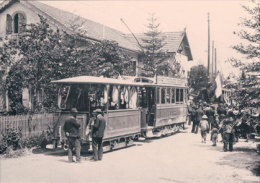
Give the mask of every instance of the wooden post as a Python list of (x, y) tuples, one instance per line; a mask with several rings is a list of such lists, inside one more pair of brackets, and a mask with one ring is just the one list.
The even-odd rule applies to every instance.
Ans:
[(212, 81), (214, 77), (213, 73), (215, 72), (213, 71), (214, 65), (213, 67), (214, 63), (214, 39), (212, 42), (212, 58), (211, 71), (211, 79)]
[(209, 19), (210, 15), (208, 12), (208, 76), (210, 79), (210, 17)]
[(217, 49), (215, 47), (215, 77), (217, 74)]

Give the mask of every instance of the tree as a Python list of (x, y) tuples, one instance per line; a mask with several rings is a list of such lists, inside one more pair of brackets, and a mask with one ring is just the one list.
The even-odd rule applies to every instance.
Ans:
[[(74, 34), (70, 34), (65, 31), (61, 31), (57, 29), (51, 29), (46, 19), (40, 16), (40, 23), (34, 24), (26, 25), (24, 33), (20, 35), (15, 39), (6, 40), (0, 55), (1, 65), (9, 69), (7, 74), (6, 85), (11, 102), (11, 109), (13, 114), (24, 112), (22, 103), (22, 88), (29, 88), (32, 95), (33, 95), (34, 107), (34, 111), (45, 110), (55, 106), (55, 99), (57, 92), (56, 85), (49, 83), (53, 80), (82, 75), (94, 75), (98, 76), (103, 75), (109, 77), (114, 77), (120, 74), (128, 73), (133, 70), (130, 69), (126, 72), (129, 60), (117, 43), (109, 41), (91, 42), (85, 39), (83, 35), (77, 32)], [(39, 100), (39, 96), (43, 96), (43, 100)]]
[(202, 65), (197, 65), (199, 66), (193, 66), (190, 71), (190, 73), (188, 79), (188, 84), (189, 86), (192, 90), (191, 94), (193, 94), (197, 96), (197, 99), (202, 99), (208, 102), (213, 101), (215, 98), (215, 94), (216, 84), (215, 82), (209, 83), (208, 82), (208, 74), (207, 69), (206, 67)]
[(237, 91), (235, 97), (236, 101), (241, 105), (246, 106), (253, 106), (255, 107), (260, 106), (260, 102), (259, 98), (260, 94), (260, 39), (260, 4), (252, 1), (253, 7), (251, 8), (247, 6), (243, 6), (244, 10), (249, 14), (250, 18), (243, 18), (241, 22), (241, 26), (243, 26), (243, 29), (237, 32), (233, 32), (237, 35), (243, 40), (243, 43), (238, 44), (233, 46), (233, 50), (234, 49), (246, 57), (242, 60), (236, 58), (232, 58), (228, 60), (232, 65), (240, 69), (242, 74), (237, 85), (233, 87), (235, 87)]
[(168, 75), (175, 72), (179, 69), (180, 69), (180, 65), (176, 63), (170, 63), (165, 60), (170, 57), (166, 52), (163, 52), (164, 40), (165, 39), (160, 36), (161, 32), (158, 30), (160, 25), (155, 17), (153, 13), (151, 17), (151, 18), (148, 19), (147, 32), (143, 33), (145, 34), (145, 38), (142, 39), (143, 44), (142, 45), (144, 51), (142, 57), (142, 67), (143, 71), (142, 75), (153, 77), (155, 74), (160, 75)]
[(208, 83), (207, 74), (207, 69), (206, 67), (202, 65), (197, 65), (199, 66), (194, 66), (191, 68), (188, 80), (189, 85), (194, 91), (198, 93), (201, 89), (207, 87)]

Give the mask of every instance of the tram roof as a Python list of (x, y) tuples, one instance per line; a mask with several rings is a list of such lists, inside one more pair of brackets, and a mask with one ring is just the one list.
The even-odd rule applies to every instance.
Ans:
[(52, 83), (72, 84), (108, 84), (125, 85), (130, 85), (139, 86), (143, 86), (142, 83), (137, 83), (132, 81), (121, 79), (107, 78), (103, 77), (87, 76), (79, 76), (77, 77), (66, 78), (64, 79), (51, 81), (53, 82)]
[(131, 79), (118, 79), (102, 77), (88, 76), (76, 76), (78, 77), (64, 78), (66, 79), (56, 80), (52, 81), (52, 83), (71, 84), (106, 84), (125, 85), (138, 86), (155, 87), (159, 87), (157, 86), (164, 87), (178, 87), (184, 88), (188, 87), (182, 84), (163, 84), (159, 83), (155, 84), (156, 83), (139, 82), (135, 82)]
[(158, 84), (146, 83), (142, 83), (143, 86), (158, 87), (174, 87), (183, 88), (187, 88), (187, 86), (183, 85), (179, 85), (165, 84)]

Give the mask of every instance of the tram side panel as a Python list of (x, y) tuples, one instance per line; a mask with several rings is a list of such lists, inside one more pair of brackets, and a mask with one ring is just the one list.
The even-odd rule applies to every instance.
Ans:
[(104, 136), (104, 140), (119, 137), (132, 135), (139, 134), (141, 129), (140, 120), (140, 112), (137, 108), (136, 110), (121, 110), (109, 111), (105, 114), (105, 118), (107, 123)]
[(104, 151), (108, 151), (114, 149), (116, 149), (132, 145), (133, 143), (134, 138), (140, 136), (141, 130), (141, 124), (140, 117), (141, 113), (138, 109), (134, 110), (135, 109), (131, 110), (122, 110), (108, 111), (104, 116), (106, 120), (106, 128), (104, 133), (103, 144), (103, 149)]
[(156, 111), (156, 120), (155, 127), (159, 127), (166, 126), (174, 124), (186, 123), (187, 109), (186, 105), (178, 104), (176, 105), (158, 105)]

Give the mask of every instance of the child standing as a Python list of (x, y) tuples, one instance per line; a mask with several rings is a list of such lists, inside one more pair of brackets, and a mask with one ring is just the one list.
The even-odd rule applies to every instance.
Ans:
[(202, 143), (206, 143), (206, 137), (209, 130), (209, 125), (207, 119), (208, 119), (206, 115), (203, 115), (202, 118), (202, 120), (201, 120), (199, 125), (201, 129), (201, 131)]

